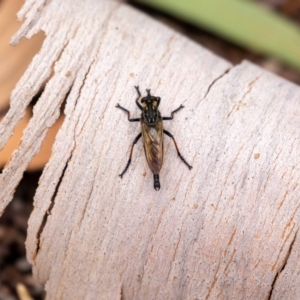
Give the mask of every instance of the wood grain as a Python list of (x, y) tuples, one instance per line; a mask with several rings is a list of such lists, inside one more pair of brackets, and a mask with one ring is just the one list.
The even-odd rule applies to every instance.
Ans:
[[(128, 6), (112, 1), (64, 1), (68, 4), (53, 0), (49, 2), (27, 1), (27, 23), (15, 40), (25, 33), (45, 30), (47, 36), (44, 46), (21, 81), (15, 93), (28, 88), (28, 94), (38, 89), (38, 83), (32, 88), (25, 84), (28, 75), (46, 74), (51, 65), (48, 61), (50, 52), (55, 72), (47, 84), (18, 150), (0, 177), (0, 197), (3, 209), (9, 200), (14, 188), (48, 128), (59, 115), (60, 106), (66, 95), (65, 120), (57, 136), (50, 161), (45, 168), (35, 197), (34, 210), (29, 222), (27, 245), (28, 258), (34, 266), (34, 274), (45, 286), (48, 299), (298, 299), (300, 295), (299, 280), (299, 166), (299, 145), (300, 107), (298, 87), (247, 62), (234, 67), (201, 47)], [(145, 161), (141, 142), (134, 151), (132, 164), (122, 180), (117, 176), (126, 164), (131, 143), (140, 130), (139, 124), (129, 123), (124, 113), (114, 107), (118, 102), (129, 109), (134, 117), (140, 115), (134, 101), (136, 95), (133, 85), (139, 85), (142, 91), (150, 87), (154, 95), (161, 97), (161, 113), (167, 115), (181, 104), (186, 107), (172, 120), (163, 124), (176, 138), (183, 155), (193, 166), (191, 172), (178, 158), (171, 139), (165, 138), (165, 159), (161, 174), (161, 188), (159, 192), (153, 189), (152, 176)], [(21, 110), (20, 104), (15, 100), (14, 112)], [(12, 128), (4, 122), (1, 128), (8, 131)], [(13, 112), (8, 112), (11, 119), (17, 118)]]

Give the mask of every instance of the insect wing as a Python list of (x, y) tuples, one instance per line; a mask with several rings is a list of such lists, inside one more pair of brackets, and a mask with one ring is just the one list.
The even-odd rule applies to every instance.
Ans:
[(163, 161), (163, 129), (162, 120), (159, 120), (156, 124), (155, 126), (150, 126), (145, 123), (146, 122), (141, 122), (143, 138), (144, 142), (144, 148), (147, 162), (153, 174), (159, 174)]

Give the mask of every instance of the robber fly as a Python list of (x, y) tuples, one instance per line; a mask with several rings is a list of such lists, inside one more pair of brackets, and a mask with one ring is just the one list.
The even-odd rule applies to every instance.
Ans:
[[(136, 100), (136, 104), (142, 110), (141, 118), (130, 118), (130, 112), (126, 109), (118, 104), (115, 106), (126, 112), (128, 116), (128, 120), (131, 122), (141, 122), (141, 126), (142, 132), (137, 135), (132, 144), (129, 158), (126, 166), (122, 173), (118, 176), (122, 177), (127, 170), (131, 162), (132, 155), (134, 146), (141, 137), (143, 136), (144, 149), (147, 162), (154, 176), (154, 187), (157, 192), (160, 188), (159, 175), (163, 162), (163, 133), (172, 138), (179, 157), (190, 170), (193, 167), (188, 164), (179, 151), (176, 141), (172, 134), (163, 128), (163, 120), (172, 120), (175, 113), (182, 109), (184, 106), (180, 105), (176, 110), (172, 111), (170, 117), (162, 117), (158, 109), (160, 102), (160, 97), (152, 96), (149, 89), (147, 89), (147, 97), (142, 97), (138, 86), (135, 86), (138, 96)], [(139, 101), (141, 98), (141, 104)]]

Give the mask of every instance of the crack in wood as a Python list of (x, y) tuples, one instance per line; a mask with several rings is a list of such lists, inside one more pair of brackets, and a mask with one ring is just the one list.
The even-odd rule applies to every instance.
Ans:
[(56, 187), (49, 206), (44, 215), (43, 219), (37, 232), (36, 241), (36, 249), (33, 255), (32, 260), (35, 261), (41, 246), (40, 243), (40, 239), (43, 231), (46, 225), (49, 214), (50, 215), (55, 203), (55, 199), (60, 186), (65, 173), (67, 168), (68, 164), (66, 164), (61, 175)]
[(124, 285), (122, 282), (120, 288), (120, 293), (119, 298), (120, 300), (124, 300), (124, 296), (123, 298), (124, 292)]
[[(40, 249), (40, 238), (45, 227), (47, 222), (48, 216), (50, 215), (55, 203), (55, 199), (65, 173), (67, 168), (68, 164), (66, 164), (63, 170), (52, 197), (51, 202), (49, 206), (44, 215), (43, 219), (37, 232), (36, 243), (36, 250), (34, 254), (32, 258), (34, 262), (36, 258)], [(65, 108), (68, 96), (69, 96), (73, 88), (74, 84), (74, 81), (73, 83), (70, 87), (69, 91), (66, 94), (66, 96), (62, 102), (60, 109), (62, 115)], [(88, 74), (91, 68), (91, 66), (90, 65), (87, 71), (84, 76), (84, 78), (82, 82), (82, 84), (79, 90), (79, 96), (85, 83)], [(74, 149), (73, 149), (68, 160), (69, 161), (71, 160), (73, 153)], [(76, 142), (75, 143), (75, 147), (73, 148), (76, 148)], [(75, 141), (75, 137), (74, 140)]]
[(211, 89), (215, 84), (218, 81), (229, 73), (233, 68), (231, 67), (227, 69), (223, 72), (223, 73), (213, 80), (211, 84), (209, 85), (205, 94), (202, 100), (204, 100), (207, 96), (209, 93)]
[(218, 278), (217, 274), (218, 274), (220, 266), (220, 262), (219, 260), (218, 265), (216, 271), (214, 275), (214, 278), (211, 284), (207, 294), (205, 298), (205, 300), (209, 299), (210, 297), (210, 295), (213, 289), (214, 288)]
[(294, 236), (292, 241), (291, 242), (288, 250), (284, 259), (283, 263), (281, 267), (277, 272), (275, 275), (273, 282), (272, 282), (268, 297), (266, 299), (268, 300), (272, 299), (272, 295), (274, 290), (274, 288), (279, 277), (281, 273), (285, 268), (290, 257), (294, 244), (298, 234), (299, 229), (298, 228)]

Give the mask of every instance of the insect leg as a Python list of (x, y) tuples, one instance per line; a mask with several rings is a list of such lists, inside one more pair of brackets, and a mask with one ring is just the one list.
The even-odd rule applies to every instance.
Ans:
[(131, 162), (131, 159), (133, 151), (134, 146), (140, 138), (142, 135), (142, 133), (139, 133), (134, 140), (132, 144), (129, 158), (125, 168), (121, 174), (118, 175), (121, 177), (122, 179), (122, 177), (127, 170)]
[(140, 94), (139, 86), (134, 86), (138, 94), (138, 97), (141, 97), (141, 92)]
[(178, 155), (183, 162), (187, 165), (190, 170), (192, 169), (192, 166), (189, 165), (183, 157), (180, 152), (177, 145), (176, 141), (174, 137), (171, 133), (164, 129), (163, 132), (167, 135), (172, 138), (173, 141), (177, 151)]
[(171, 117), (163, 117), (163, 120), (172, 120), (175, 113), (182, 109), (183, 108), (185, 107), (182, 105), (181, 104), (178, 108), (171, 112)]
[(138, 107), (142, 110), (143, 110), (143, 109), (141, 105), (138, 101), (141, 96), (140, 89), (139, 91), (139, 86), (135, 86), (135, 88), (138, 94), (138, 96), (136, 100), (136, 103)]
[(154, 174), (154, 189), (158, 191), (160, 188), (159, 175)]
[(135, 118), (131, 119), (130, 116), (130, 112), (126, 109), (118, 104), (117, 103), (116, 107), (121, 109), (127, 113), (128, 115), (128, 120), (131, 122), (136, 122), (140, 121), (140, 118)]

